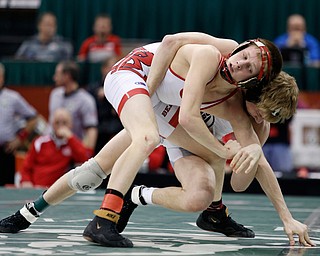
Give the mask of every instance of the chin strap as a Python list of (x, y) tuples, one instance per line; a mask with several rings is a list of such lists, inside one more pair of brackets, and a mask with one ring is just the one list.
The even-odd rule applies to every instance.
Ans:
[(229, 83), (234, 85), (237, 86), (238, 86), (237, 82), (233, 79), (226, 63), (227, 58), (229, 57), (230, 55), (226, 58), (225, 57), (221, 57), (223, 58), (222, 61), (222, 65), (220, 67), (220, 74), (223, 79)]

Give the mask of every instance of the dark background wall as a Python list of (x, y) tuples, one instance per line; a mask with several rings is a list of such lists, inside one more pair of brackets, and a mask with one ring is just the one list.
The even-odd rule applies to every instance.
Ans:
[(131, 38), (159, 40), (166, 34), (184, 31), (202, 31), (220, 37), (232, 38), (240, 42), (250, 38), (261, 37), (273, 40), (276, 36), (285, 31), (287, 16), (293, 13), (299, 13), (305, 16), (307, 20), (308, 31), (320, 39), (320, 17), (319, 13), (320, 7), (320, 1), (316, 0), (271, 0), (267, 1), (247, 0), (129, 0), (66, 0), (62, 1), (52, 0), (42, 0), (40, 11), (52, 11), (58, 16), (59, 24), (59, 33), (73, 40), (77, 50), (84, 38), (92, 33), (92, 25), (94, 16), (102, 12), (110, 14), (114, 22), (114, 32), (124, 38)]
[(0, 8), (0, 58), (8, 57), (13, 55), (20, 45), (26, 38), (30, 36), (36, 32), (36, 21), (38, 10), (33, 9)]
[(40, 12), (50, 11), (58, 16), (58, 33), (69, 39), (74, 44), (76, 53), (82, 41), (88, 36), (92, 34), (92, 26), (95, 16), (100, 13), (108, 13), (112, 17), (114, 32), (119, 35), (125, 40), (158, 41), (166, 34), (184, 31), (201, 31), (219, 37), (231, 38), (241, 42), (250, 38), (260, 37), (272, 40), (278, 35), (285, 32), (287, 17), (293, 13), (299, 13), (306, 17), (308, 31), (320, 40), (320, 17), (319, 13), (320, 7), (320, 0), (280, 0), (259, 1), (255, 0), (128, 0), (42, 0), (39, 9), (20, 9), (0, 8), (0, 58), (12, 55), (24, 39), (36, 32), (36, 18)]

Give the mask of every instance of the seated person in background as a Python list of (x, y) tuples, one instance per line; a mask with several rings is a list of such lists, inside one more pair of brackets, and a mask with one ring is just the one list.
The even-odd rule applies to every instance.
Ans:
[(53, 13), (47, 12), (40, 14), (37, 24), (38, 33), (32, 37), (28, 40), (24, 41), (15, 54), (15, 58), (19, 59), (40, 61), (49, 62), (57, 62), (63, 60), (68, 60), (72, 58), (73, 52), (73, 47), (71, 43), (65, 40), (60, 36), (56, 35), (57, 26), (57, 22), (56, 17)]
[(101, 62), (105, 60), (106, 58), (115, 56), (117, 57), (121, 57), (121, 46), (120, 37), (116, 35), (112, 34), (112, 21), (110, 16), (105, 14), (101, 14), (96, 16), (93, 28), (94, 34), (86, 39), (85, 39), (80, 48), (78, 55), (78, 61)]
[(104, 80), (106, 76), (118, 59), (114, 57), (109, 57), (101, 63), (101, 79), (95, 82), (91, 83), (87, 86), (87, 89), (92, 95), (95, 99), (97, 108), (99, 125), (98, 123), (98, 136), (95, 151), (97, 154), (103, 146), (115, 135), (123, 129), (123, 127), (118, 116), (116, 112), (110, 103), (109, 103), (104, 94), (104, 87), (103, 89)]
[(318, 40), (313, 36), (307, 32), (306, 23), (305, 19), (302, 15), (298, 14), (293, 14), (288, 17), (287, 22), (287, 32), (277, 37), (274, 41), (278, 48), (283, 49), (293, 49), (298, 50), (305, 51), (305, 58), (304, 62), (308, 65), (320, 66), (320, 44)]
[(21, 178), (20, 183), (22, 188), (37, 187), (49, 187), (59, 178), (68, 171), (71, 166), (75, 163), (82, 163), (89, 159), (88, 157), (86, 149), (78, 138), (71, 132), (72, 124), (72, 118), (70, 113), (66, 109), (60, 108), (54, 112), (52, 122), (52, 132), (48, 135), (44, 135), (40, 136), (34, 140), (28, 152), (21, 171)]
[(52, 90), (49, 97), (49, 121), (51, 122), (55, 110), (62, 107), (67, 109), (71, 113), (73, 126), (72, 125), (72, 130), (75, 135), (82, 140), (83, 145), (87, 148), (88, 154), (92, 156), (95, 148), (97, 136), (97, 124), (98, 126), (97, 110), (94, 98), (87, 91), (80, 87), (78, 82), (80, 73), (79, 65), (73, 61), (62, 61), (57, 64), (53, 78), (57, 87)]
[[(0, 177), (0, 186), (8, 184), (14, 184), (15, 171), (16, 167), (15, 158), (15, 151), (22, 146), (36, 126), (38, 113), (18, 92), (4, 87), (5, 81), (5, 68), (0, 62), (0, 135), (0, 162), (1, 166)], [(17, 125), (17, 120), (26, 122), (22, 127)]]

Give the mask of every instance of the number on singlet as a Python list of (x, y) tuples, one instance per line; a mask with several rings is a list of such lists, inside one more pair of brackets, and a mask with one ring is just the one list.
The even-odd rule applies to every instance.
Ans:
[(110, 71), (113, 73), (120, 70), (128, 70), (134, 72), (140, 76), (141, 76), (146, 79), (146, 76), (139, 72), (143, 71), (143, 69), (142, 64), (143, 64), (150, 67), (154, 55), (153, 53), (148, 51), (142, 47), (141, 47), (134, 50), (125, 57), (117, 65), (113, 66), (112, 70)]

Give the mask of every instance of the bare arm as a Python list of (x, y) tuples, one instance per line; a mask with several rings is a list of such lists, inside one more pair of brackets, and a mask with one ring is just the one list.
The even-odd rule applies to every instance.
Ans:
[[(258, 162), (261, 156), (262, 152), (260, 141), (251, 124), (250, 119), (248, 115), (243, 108), (238, 106), (241, 106), (243, 101), (241, 91), (227, 101), (209, 110), (212, 114), (225, 119), (229, 121), (231, 125), (236, 138), (242, 147), (239, 151), (233, 158), (230, 164), (231, 167), (235, 173), (246, 173), (245, 178), (246, 184), (250, 184), (254, 178), (254, 175), (257, 168)], [(270, 132), (267, 128), (265, 132)], [(241, 180), (241, 185), (243, 182)]]
[(163, 79), (167, 70), (175, 55), (179, 48), (187, 44), (206, 44), (215, 46), (221, 53), (222, 55), (226, 55), (230, 53), (238, 44), (238, 43), (233, 40), (229, 39), (223, 39), (214, 37), (207, 34), (195, 32), (186, 32), (184, 33), (179, 33), (172, 35), (166, 35), (163, 39), (153, 58), (151, 68), (147, 80), (148, 88), (149, 86), (150, 95), (152, 95)]
[[(314, 245), (308, 235), (307, 226), (299, 222), (293, 218), (287, 206), (283, 196), (278, 182), (272, 169), (262, 153), (262, 154), (259, 160), (257, 170), (253, 171), (248, 174), (242, 173), (237, 174), (233, 173), (231, 181), (233, 188), (237, 191), (244, 191), (250, 184), (255, 177), (258, 180), (259, 184), (274, 206), (280, 217), (284, 225), (286, 234), (289, 237), (290, 245), (294, 245), (295, 242), (293, 236), (296, 233), (299, 237), (299, 242), (306, 246)], [(245, 145), (253, 143), (259, 143), (259, 140), (256, 134), (258, 134), (262, 144), (264, 143), (269, 133), (269, 126), (267, 123), (255, 124), (254, 120), (248, 121), (243, 117), (242, 123), (244, 123), (243, 126), (236, 126), (234, 123), (235, 133), (241, 145)], [(253, 122), (255, 131), (252, 129), (251, 122)], [(251, 126), (251, 129), (247, 126)]]
[[(293, 218), (285, 202), (281, 189), (274, 173), (271, 167), (267, 161), (263, 153), (258, 166), (257, 172), (255, 176), (265, 193), (273, 204), (275, 208), (278, 213), (280, 218), (283, 222), (285, 231), (289, 239), (290, 245), (294, 245), (295, 243), (293, 236), (294, 234), (298, 234), (299, 238), (299, 242), (306, 246), (314, 245), (310, 239), (307, 230), (307, 226), (299, 222)], [(265, 143), (268, 137), (270, 129), (270, 123), (264, 122), (258, 125), (252, 118), (251, 121), (255, 131), (259, 138), (262, 145)]]
[(290, 245), (294, 245), (295, 241), (293, 235), (297, 234), (299, 237), (299, 242), (305, 246), (312, 246), (316, 245), (309, 239), (308, 230), (306, 225), (301, 223), (293, 218), (287, 206), (283, 196), (278, 182), (273, 171), (264, 156), (263, 156), (259, 164), (258, 170), (256, 174), (256, 178), (265, 193), (268, 197), (272, 203), (284, 225), (284, 229), (289, 239)]
[(204, 95), (207, 83), (212, 79), (218, 67), (220, 58), (220, 52), (218, 52), (216, 48), (206, 45), (187, 45), (180, 49), (178, 54), (183, 56), (190, 66), (186, 75), (184, 86), (179, 115), (179, 123), (187, 132), (191, 137), (199, 143), (207, 148), (212, 152), (223, 158), (232, 158), (239, 148), (239, 145), (230, 151), (229, 145), (225, 147), (210, 133), (200, 114), (200, 110)]

